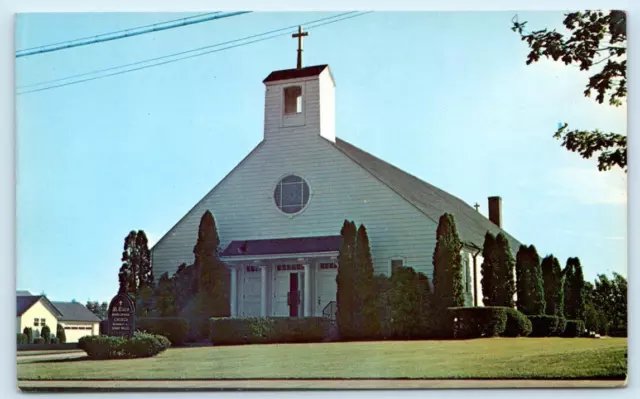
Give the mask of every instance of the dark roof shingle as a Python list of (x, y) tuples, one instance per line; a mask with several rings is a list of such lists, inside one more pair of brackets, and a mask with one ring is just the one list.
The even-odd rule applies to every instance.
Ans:
[(307, 77), (315, 76), (320, 74), (328, 65), (323, 65), (311, 66), (299, 69), (292, 69), (276, 71), (271, 72), (263, 81), (263, 83), (274, 81), (291, 79)]
[(270, 255), (305, 253), (332, 252), (340, 250), (341, 236), (319, 236), (317, 237), (304, 237), (254, 240), (244, 240), (232, 241), (222, 253), (221, 256), (230, 257), (237, 256)]
[(62, 315), (57, 319), (60, 321), (76, 321), (97, 322), (102, 321), (96, 315), (83, 305), (79, 303), (75, 302), (52, 302), (55, 307), (59, 310)]
[(19, 290), (16, 292), (17, 296), (32, 296), (32, 295), (29, 291), (23, 290)]
[(19, 295), (16, 297), (17, 301), (17, 317), (22, 315), (37, 302), (41, 299), (43, 299), (43, 305), (52, 313), (56, 316), (56, 317), (60, 315), (60, 311), (43, 295), (39, 295), (23, 296)]
[(40, 298), (40, 296), (18, 296), (17, 299), (17, 316), (20, 316), (35, 304)]
[(335, 144), (329, 141), (339, 150), (426, 215), (437, 224), (441, 215), (445, 213), (451, 213), (455, 218), (457, 228), (463, 242), (482, 248), (487, 230), (493, 234), (504, 233), (509, 240), (512, 250), (516, 253), (521, 245), (519, 241), (497, 226), (479, 212), (460, 199), (368, 153), (341, 139), (337, 138)]

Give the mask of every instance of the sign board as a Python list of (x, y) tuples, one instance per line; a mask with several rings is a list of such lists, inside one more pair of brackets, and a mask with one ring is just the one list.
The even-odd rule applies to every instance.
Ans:
[(124, 337), (132, 337), (135, 330), (135, 306), (129, 295), (118, 294), (110, 302), (108, 310), (108, 335)]

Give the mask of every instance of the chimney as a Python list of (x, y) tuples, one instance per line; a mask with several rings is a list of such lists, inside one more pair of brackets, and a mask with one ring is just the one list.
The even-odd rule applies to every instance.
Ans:
[(502, 201), (501, 197), (497, 196), (493, 196), (488, 198), (489, 220), (499, 227), (502, 227)]

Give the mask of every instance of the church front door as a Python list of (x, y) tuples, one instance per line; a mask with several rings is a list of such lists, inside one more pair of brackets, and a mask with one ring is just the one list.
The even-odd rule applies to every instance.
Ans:
[(299, 310), (301, 302), (301, 292), (299, 289), (299, 273), (289, 273), (289, 291), (288, 295), (289, 317), (299, 317)]

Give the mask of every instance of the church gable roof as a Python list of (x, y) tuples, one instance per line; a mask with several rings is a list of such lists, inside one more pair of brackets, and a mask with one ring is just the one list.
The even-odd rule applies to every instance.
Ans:
[(372, 155), (341, 139), (337, 138), (335, 143), (327, 141), (363, 168), (406, 200), (436, 223), (438, 223), (440, 216), (445, 213), (451, 213), (455, 218), (457, 228), (463, 242), (477, 247), (482, 248), (487, 230), (493, 234), (504, 233), (508, 239), (514, 254), (518, 250), (521, 243), (462, 200)]
[(323, 65), (311, 66), (299, 69), (292, 69), (276, 71), (271, 72), (262, 82), (265, 83), (275, 81), (292, 79), (308, 77), (316, 76), (323, 72), (329, 66), (326, 64)]

